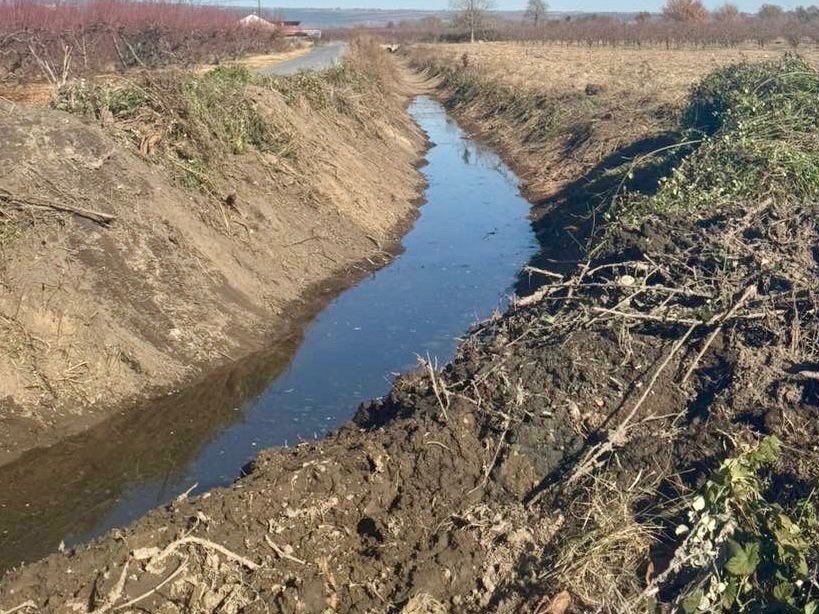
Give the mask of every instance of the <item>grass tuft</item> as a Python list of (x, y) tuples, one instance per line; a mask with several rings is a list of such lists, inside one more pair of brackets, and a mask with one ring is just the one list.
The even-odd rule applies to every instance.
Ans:
[(581, 530), (569, 533), (555, 545), (555, 555), (550, 561), (550, 569), (545, 579), (558, 587), (567, 587), (586, 606), (602, 612), (621, 612), (629, 602), (630, 596), (641, 591), (640, 572), (645, 566), (651, 547), (659, 537), (662, 526), (658, 518), (639, 518), (635, 510), (647, 493), (636, 485), (626, 488), (599, 475), (573, 503), (579, 510), (578, 517), (583, 518)]

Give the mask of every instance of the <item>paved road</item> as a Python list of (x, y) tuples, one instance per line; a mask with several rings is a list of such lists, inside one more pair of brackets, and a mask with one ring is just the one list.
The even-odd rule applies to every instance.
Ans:
[(320, 71), (330, 68), (338, 63), (347, 49), (347, 43), (337, 41), (316, 47), (305, 55), (270, 66), (259, 69), (259, 73), (263, 75), (292, 75), (302, 71)]

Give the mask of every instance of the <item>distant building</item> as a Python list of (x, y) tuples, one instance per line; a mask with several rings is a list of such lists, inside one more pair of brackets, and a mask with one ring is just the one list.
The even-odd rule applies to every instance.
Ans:
[(254, 14), (251, 14), (241, 19), (239, 23), (244, 26), (255, 27), (279, 31), (286, 37), (321, 38), (322, 33), (321, 30), (313, 28), (303, 28), (300, 21), (276, 20), (266, 20)]
[(239, 23), (244, 26), (255, 27), (266, 29), (277, 29), (277, 26), (273, 23), (262, 18), (254, 14), (250, 14), (240, 20)]

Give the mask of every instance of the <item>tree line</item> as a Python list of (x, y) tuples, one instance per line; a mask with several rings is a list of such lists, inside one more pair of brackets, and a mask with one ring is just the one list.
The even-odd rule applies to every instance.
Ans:
[(96, 0), (44, 3), (27, 0), (0, 0), (0, 85), (44, 79), (58, 86), (72, 78), (126, 69), (211, 63), (253, 52), (268, 52), (282, 45), (280, 37), (275, 30), (243, 26), (239, 23), (240, 13), (211, 6), (176, 1)]
[(494, 12), (494, 0), (450, 0), (450, 6), (455, 16), (451, 23), (429, 21), (420, 27), (407, 24), (408, 28), (427, 38), (431, 35), (439, 39), (540, 40), (565, 44), (580, 43), (590, 45), (664, 45), (669, 47), (693, 44), (708, 46), (733, 46), (751, 41), (763, 47), (779, 39), (793, 46), (819, 42), (819, 6), (798, 6), (789, 10), (774, 4), (764, 4), (754, 14), (742, 13), (735, 4), (728, 2), (710, 12), (700, 0), (668, 0), (658, 15), (645, 12), (620, 17), (590, 14), (570, 15), (558, 18), (549, 14), (549, 7), (545, 0), (528, 0), (522, 21), (501, 19)]

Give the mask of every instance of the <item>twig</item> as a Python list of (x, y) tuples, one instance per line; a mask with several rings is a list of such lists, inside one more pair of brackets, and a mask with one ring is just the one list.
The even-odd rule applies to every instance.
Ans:
[[(614, 430), (610, 432), (607, 440), (591, 449), (566, 482), (571, 484), (590, 472), (595, 466), (600, 457), (617, 447), (623, 445), (627, 440), (627, 432), (631, 421), (650, 394), (660, 375), (694, 331), (698, 323), (691, 325), (684, 335), (676, 341), (663, 361), (655, 371), (640, 397), (631, 410)], [(533, 497), (532, 503), (537, 498)]]
[(15, 196), (6, 190), (0, 188), (0, 201), (16, 207), (25, 207), (39, 209), (54, 210), (73, 214), (77, 216), (93, 221), (102, 225), (108, 225), (117, 219), (116, 216), (92, 210), (47, 201), (30, 197), (23, 198)]
[(8, 610), (4, 610), (0, 611), (0, 614), (12, 614), (20, 611), (24, 609), (38, 609), (34, 601), (29, 600), (22, 603)]
[(701, 320), (686, 318), (679, 318), (664, 316), (659, 316), (637, 312), (625, 312), (599, 307), (593, 307), (592, 312), (601, 313), (623, 318), (654, 321), (679, 324), (687, 324), (693, 326), (704, 324)]
[(307, 564), (307, 562), (292, 555), (291, 555), (278, 546), (272, 541), (268, 535), (265, 535), (265, 540), (268, 545), (280, 558), (289, 560), (303, 566)]
[(130, 558), (124, 562), (119, 578), (106, 597), (100, 606), (92, 611), (92, 614), (103, 614), (111, 610), (113, 605), (119, 600), (122, 595), (126, 581), (128, 568), (130, 562)]
[[(674, 556), (666, 570), (651, 580), (651, 582), (636, 599), (633, 603), (638, 606), (644, 599), (655, 596), (659, 591), (662, 584), (671, 576), (682, 570), (686, 563), (694, 557), (690, 554), (678, 558), (679, 554), (687, 552), (690, 541), (697, 533), (697, 526), (691, 528), (683, 543), (677, 548)], [(724, 524), (716, 538), (715, 543), (721, 545), (733, 534), (736, 528), (735, 524), (731, 519)], [(705, 565), (702, 569), (710, 570), (710, 565)], [(702, 522), (701, 518), (698, 522), (698, 524)]]
[(563, 279), (563, 275), (558, 274), (544, 269), (532, 266), (525, 266), (523, 270), (528, 273), (534, 273), (561, 280)]
[(185, 491), (179, 495), (175, 498), (175, 502), (183, 502), (189, 497), (190, 493), (194, 490), (200, 485), (197, 481)]
[[(427, 354), (427, 359), (424, 363), (431, 379), (434, 393), (441, 408), (445, 421), (448, 421), (448, 414), (447, 412), (449, 404), (449, 399), (447, 395), (446, 399), (446, 403), (445, 403), (438, 385), (437, 376), (433, 367), (429, 354)], [(444, 396), (446, 396), (446, 391), (444, 388)]]
[(304, 239), (300, 240), (290, 243), (284, 245), (283, 247), (291, 247), (303, 244), (313, 240), (323, 239), (324, 237), (317, 235), (313, 234), (313, 235)]
[(545, 286), (532, 294), (525, 297), (519, 298), (516, 302), (516, 306), (521, 307), (525, 307), (539, 302), (546, 296), (551, 292), (552, 288), (549, 286)]
[(452, 453), (452, 449), (447, 446), (441, 442), (440, 442), (436, 440), (430, 440), (423, 443), (426, 445), (435, 445), (440, 447)]
[(118, 611), (129, 607), (157, 592), (181, 573), (190, 560), (186, 558), (171, 574), (154, 587), (139, 596), (113, 608), (113, 611)]
[(687, 370), (680, 383), (685, 384), (696, 368), (700, 361), (714, 341), (723, 329), (724, 323), (731, 318), (742, 305), (750, 298), (756, 294), (756, 286), (753, 284), (748, 286), (739, 299), (729, 310), (719, 316), (715, 319), (713, 318), (709, 323), (720, 321), (719, 325), (713, 330)]
[(241, 564), (248, 569), (253, 570), (259, 569), (260, 565), (244, 557), (229, 550), (221, 545), (202, 538), (192, 536), (188, 536), (176, 540), (170, 544), (150, 561), (148, 567), (156, 569), (156, 565), (169, 556), (174, 550), (183, 545), (192, 543), (218, 552), (230, 559)]
[(511, 424), (511, 415), (508, 415), (504, 425), (504, 429), (500, 436), (493, 458), (489, 466), (485, 468), (484, 475), (481, 483), (469, 491), (468, 495), (481, 488), (485, 487), (488, 482), (490, 474), (496, 465)]

